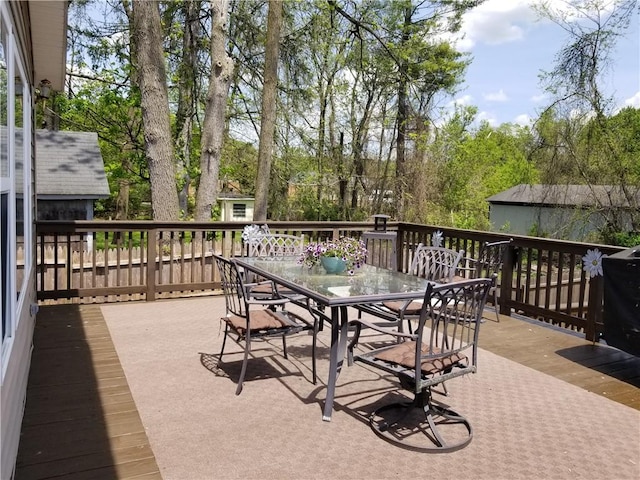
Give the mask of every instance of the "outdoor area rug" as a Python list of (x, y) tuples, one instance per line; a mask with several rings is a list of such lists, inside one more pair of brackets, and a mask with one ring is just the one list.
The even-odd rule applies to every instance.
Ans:
[[(474, 430), (474, 439), (465, 449), (445, 454), (418, 453), (394, 446), (377, 437), (369, 427), (368, 416), (377, 406), (396, 400), (402, 394), (393, 378), (359, 365), (343, 367), (338, 383), (332, 422), (321, 421), (328, 367), (330, 328), (326, 327), (318, 341), (318, 386), (311, 383), (311, 336), (301, 335), (287, 338), (289, 359), (283, 358), (281, 340), (254, 343), (254, 357), (250, 358), (242, 394), (234, 395), (243, 355), (225, 353), (225, 363), (216, 363), (224, 332), (219, 318), (224, 314), (224, 299), (220, 296), (150, 302), (106, 305), (101, 308), (164, 480), (245, 479), (378, 479), (404, 478), (463, 479), (640, 479), (640, 412), (481, 349), (477, 374), (447, 381), (449, 396), (441, 399), (470, 420)], [(227, 342), (227, 352), (241, 352), (235, 342)]]

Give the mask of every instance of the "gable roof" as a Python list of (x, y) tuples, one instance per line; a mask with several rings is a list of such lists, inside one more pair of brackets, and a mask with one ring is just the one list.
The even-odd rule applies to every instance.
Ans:
[[(623, 195), (619, 186), (611, 185), (549, 185), (539, 184), (535, 185), (521, 184), (487, 198), (488, 203), (495, 204), (531, 205), (545, 206), (592, 207), (598, 205), (613, 206), (625, 208), (629, 208), (629, 203)], [(640, 203), (640, 187), (631, 186), (631, 193)]]
[(39, 198), (82, 199), (95, 199), (108, 197), (110, 193), (102, 157), (98, 143), (97, 132), (81, 132), (36, 130), (36, 190)]

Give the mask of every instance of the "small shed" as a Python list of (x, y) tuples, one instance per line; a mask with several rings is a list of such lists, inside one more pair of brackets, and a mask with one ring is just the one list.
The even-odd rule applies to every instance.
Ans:
[[(619, 215), (629, 217), (629, 204), (621, 194), (619, 187), (608, 185), (535, 185), (521, 184), (488, 198), (490, 206), (490, 221), (494, 230), (523, 235), (542, 233), (554, 238), (578, 241), (588, 240), (590, 235), (596, 232), (605, 225), (605, 218), (601, 210), (602, 206), (617, 209)], [(640, 192), (636, 193), (640, 201)]]
[(94, 200), (109, 198), (110, 192), (103, 161), (99, 146), (97, 132), (84, 132), (36, 130), (36, 172), (37, 216), (38, 220), (92, 220), (94, 212)]
[(251, 197), (235, 192), (222, 192), (218, 197), (218, 201), (220, 204), (221, 216), (220, 220), (226, 222), (237, 221), (250, 222), (253, 220), (253, 216), (255, 203), (255, 198)]

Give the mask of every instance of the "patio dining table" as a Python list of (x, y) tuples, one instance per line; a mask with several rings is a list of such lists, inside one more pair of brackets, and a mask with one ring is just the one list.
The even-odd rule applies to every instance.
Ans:
[[(347, 307), (375, 303), (390, 300), (418, 299), (424, 296), (428, 281), (423, 278), (401, 272), (365, 264), (351, 275), (347, 273), (337, 274), (326, 274), (319, 265), (311, 268), (299, 264), (296, 257), (261, 258), (257, 257), (237, 257), (236, 261), (239, 266), (289, 289), (313, 301), (312, 313), (321, 315), (331, 322), (330, 363), (326, 397), (322, 418), (326, 421), (331, 420), (337, 380), (345, 358), (348, 336), (348, 311)], [(331, 313), (326, 313), (327, 308)]]

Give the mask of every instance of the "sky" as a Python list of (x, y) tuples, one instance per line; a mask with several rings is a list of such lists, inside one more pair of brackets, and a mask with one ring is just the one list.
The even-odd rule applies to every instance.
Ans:
[[(488, 121), (493, 127), (506, 122), (524, 124), (537, 116), (549, 100), (545, 96), (538, 77), (542, 70), (552, 70), (555, 57), (569, 37), (561, 27), (547, 20), (541, 21), (529, 5), (535, 0), (488, 0), (465, 15), (463, 29), (464, 38), (458, 42), (458, 48), (472, 54), (472, 64), (468, 67), (465, 83), (455, 98), (455, 103), (478, 106), (478, 119)], [(632, 106), (640, 109), (640, 35), (638, 15), (636, 15), (629, 30), (624, 37), (619, 39), (612, 60), (612, 65), (603, 83), (606, 93), (614, 96), (617, 107)], [(559, 7), (566, 3), (561, 0), (553, 0), (554, 5)]]

